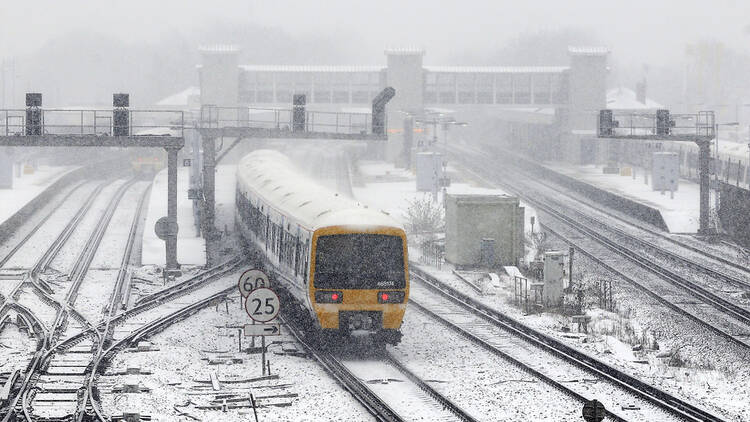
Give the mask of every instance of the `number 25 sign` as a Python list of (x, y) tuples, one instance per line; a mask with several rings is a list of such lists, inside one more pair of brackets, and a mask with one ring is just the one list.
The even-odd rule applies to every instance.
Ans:
[(280, 309), (280, 301), (278, 295), (272, 290), (268, 288), (262, 287), (253, 290), (247, 297), (245, 301), (245, 309), (247, 313), (254, 321), (263, 323), (268, 322), (276, 318)]

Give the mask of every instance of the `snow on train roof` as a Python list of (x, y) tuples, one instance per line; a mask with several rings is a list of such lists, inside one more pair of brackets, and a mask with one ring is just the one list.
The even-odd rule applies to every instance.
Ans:
[(252, 190), (280, 212), (307, 228), (314, 230), (324, 227), (334, 226), (345, 226), (361, 228), (380, 226), (402, 227), (398, 222), (383, 211), (372, 209), (345, 197), (312, 181), (301, 173), (284, 154), (273, 150), (256, 150), (241, 159), (237, 170), (238, 184), (243, 191)]

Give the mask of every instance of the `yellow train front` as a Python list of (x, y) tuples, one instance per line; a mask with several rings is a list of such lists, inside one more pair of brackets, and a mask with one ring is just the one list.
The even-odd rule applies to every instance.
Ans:
[(309, 289), (309, 297), (321, 329), (335, 331), (341, 334), (372, 334), (385, 343), (397, 344), (401, 339), (400, 329), (408, 298), (408, 263), (405, 234), (402, 229), (386, 226), (376, 226), (365, 230), (344, 226), (331, 226), (314, 231)]
[(409, 295), (407, 240), (403, 227), (385, 212), (371, 209), (316, 184), (300, 174), (285, 156), (275, 151), (261, 150), (248, 155), (238, 164), (236, 200), (236, 226), (255, 257), (272, 270), (275, 285), (282, 287), (295, 304), (291, 309), (301, 318), (308, 318), (323, 336), (363, 337), (378, 342), (396, 344), (402, 339), (400, 329)]

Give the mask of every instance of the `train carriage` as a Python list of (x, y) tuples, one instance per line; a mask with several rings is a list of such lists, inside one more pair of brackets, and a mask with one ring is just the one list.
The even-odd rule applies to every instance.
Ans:
[(318, 185), (301, 175), (286, 156), (276, 151), (258, 150), (244, 157), (239, 164), (237, 174), (236, 223), (243, 237), (274, 270), (279, 282), (324, 333), (340, 335), (366, 334), (378, 341), (395, 344), (401, 340), (400, 328), (409, 294), (407, 244), (404, 228), (385, 212), (371, 209)]

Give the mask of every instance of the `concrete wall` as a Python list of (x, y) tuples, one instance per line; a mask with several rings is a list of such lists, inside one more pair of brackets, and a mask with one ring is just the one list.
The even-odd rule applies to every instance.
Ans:
[(720, 204), (718, 214), (722, 229), (731, 236), (734, 241), (746, 247), (750, 248), (750, 191), (723, 182), (719, 182), (720, 190)]
[(603, 51), (594, 48), (589, 52), (571, 49), (570, 56), (569, 85), (569, 100), (570, 106), (569, 119), (569, 127), (573, 130), (595, 130), (597, 125), (596, 118), (599, 110), (606, 108), (606, 87), (607, 65), (607, 54)]
[(502, 265), (517, 265), (523, 256), (523, 234), (524, 208), (520, 206), (519, 198), (499, 195), (448, 194), (446, 210), (446, 260), (460, 267), (471, 267), (479, 264), (482, 239), (491, 238), (495, 240), (495, 262), (493, 267), (498, 267)]
[(219, 47), (205, 48), (200, 50), (202, 60), (202, 64), (199, 70), (199, 75), (201, 91), (201, 104), (205, 105), (210, 104), (224, 106), (233, 106), (238, 104), (239, 84), (238, 49), (230, 47), (217, 46)]

